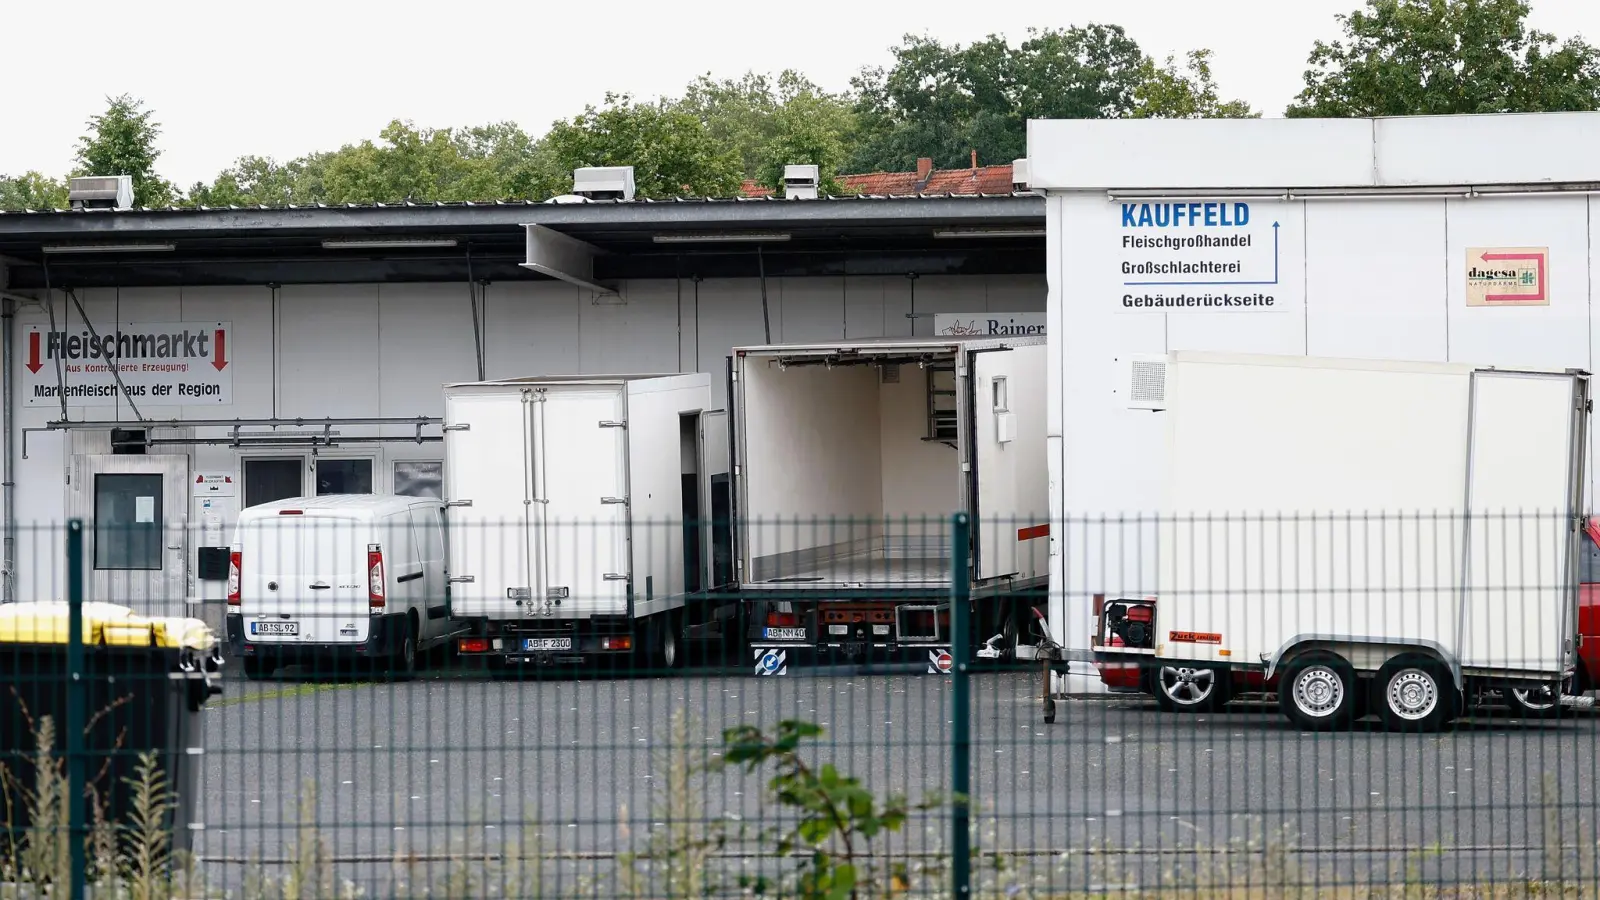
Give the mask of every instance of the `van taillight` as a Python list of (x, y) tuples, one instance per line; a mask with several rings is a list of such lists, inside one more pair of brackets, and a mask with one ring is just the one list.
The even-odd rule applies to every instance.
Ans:
[(241, 553), (237, 551), (231, 551), (228, 572), (227, 603), (231, 606), (241, 606)]
[(372, 544), (368, 546), (369, 597), (369, 605), (374, 610), (382, 610), (385, 605), (385, 598), (383, 557), (380, 545)]

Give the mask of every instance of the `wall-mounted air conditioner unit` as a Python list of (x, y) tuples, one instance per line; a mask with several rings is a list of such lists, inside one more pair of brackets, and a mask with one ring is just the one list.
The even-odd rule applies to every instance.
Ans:
[(92, 176), (71, 178), (69, 182), (69, 203), (72, 209), (130, 209), (133, 205), (133, 190), (132, 177), (128, 175), (111, 176)]

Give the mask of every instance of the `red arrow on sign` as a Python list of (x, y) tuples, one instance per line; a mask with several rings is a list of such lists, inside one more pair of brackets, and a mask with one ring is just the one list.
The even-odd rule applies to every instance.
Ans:
[(226, 334), (224, 330), (218, 328), (214, 333), (214, 358), (212, 364), (219, 372), (228, 365), (226, 354)]
[(29, 357), (26, 365), (30, 372), (35, 374), (42, 368), (41, 353), (41, 335), (37, 330), (29, 333)]
[(1538, 286), (1538, 293), (1532, 295), (1512, 294), (1486, 294), (1483, 302), (1543, 302), (1546, 298), (1545, 255), (1536, 253), (1508, 254), (1484, 253), (1479, 256), (1485, 262), (1504, 260), (1505, 261), (1534, 261), (1536, 265)]

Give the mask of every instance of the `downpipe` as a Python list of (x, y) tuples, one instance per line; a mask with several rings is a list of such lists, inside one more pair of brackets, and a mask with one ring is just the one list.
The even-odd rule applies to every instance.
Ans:
[[(0, 603), (16, 602), (15, 589), (16, 531), (15, 473), (18, 438), (13, 427), (19, 379), (15, 370), (15, 318), (19, 301), (37, 302), (31, 298), (0, 291), (0, 354), (0, 369), (5, 379), (5, 394), (0, 403), (0, 434), (4, 443), (3, 465), (0, 469), (0, 488), (4, 491), (3, 512), (3, 536), (0, 540)], [(0, 287), (4, 287), (4, 280), (0, 278)]]

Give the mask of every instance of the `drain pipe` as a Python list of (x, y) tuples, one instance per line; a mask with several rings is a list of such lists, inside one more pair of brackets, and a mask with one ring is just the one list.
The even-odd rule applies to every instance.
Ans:
[[(0, 369), (5, 380), (5, 393), (0, 402), (0, 430), (4, 443), (3, 467), (0, 471), (0, 487), (4, 490), (3, 513), (3, 538), (0, 543), (0, 602), (15, 603), (16, 517), (15, 488), (15, 467), (18, 438), (14, 428), (14, 413), (18, 379), (14, 370), (14, 324), (18, 302), (31, 299), (0, 291), (0, 360)], [(0, 287), (5, 286), (4, 268), (0, 266)]]

